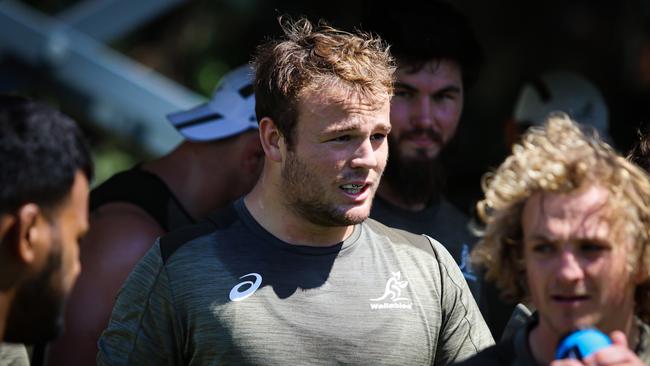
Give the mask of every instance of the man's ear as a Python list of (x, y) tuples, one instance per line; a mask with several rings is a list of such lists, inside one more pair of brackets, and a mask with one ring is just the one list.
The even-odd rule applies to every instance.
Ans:
[(17, 254), (18, 258), (24, 262), (30, 264), (37, 260), (39, 251), (43, 249), (40, 248), (41, 236), (45, 235), (42, 225), (38, 225), (39, 218), (42, 214), (42, 210), (35, 203), (28, 203), (23, 205), (17, 210), (16, 219), (16, 232), (18, 241)]
[(284, 138), (278, 129), (274, 121), (269, 117), (265, 117), (260, 120), (259, 127), (260, 140), (266, 156), (271, 160), (278, 163), (282, 161), (282, 150), (285, 143)]

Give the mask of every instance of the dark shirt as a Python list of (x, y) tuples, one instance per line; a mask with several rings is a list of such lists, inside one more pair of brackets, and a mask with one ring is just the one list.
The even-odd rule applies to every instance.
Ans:
[[(525, 366), (538, 364), (535, 359), (529, 346), (528, 339), (530, 332), (538, 323), (538, 317), (536, 313), (515, 332), (513, 337), (503, 340), (496, 345), (490, 347), (480, 352), (476, 355), (463, 362), (456, 365), (460, 366)], [(639, 328), (639, 339), (635, 351), (638, 357), (646, 364), (650, 364), (650, 327), (636, 317), (636, 322)]]
[(196, 222), (161, 178), (154, 174), (144, 170), (137, 164), (132, 168), (114, 175), (91, 192), (90, 197), (90, 208), (91, 212), (105, 204), (115, 202), (125, 202), (137, 206), (146, 212), (167, 232)]

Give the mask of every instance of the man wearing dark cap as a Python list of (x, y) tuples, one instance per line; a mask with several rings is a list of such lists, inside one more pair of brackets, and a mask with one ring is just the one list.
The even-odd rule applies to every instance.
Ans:
[(216, 88), (211, 101), (190, 110), (170, 114), (168, 118), (185, 139), (174, 151), (156, 160), (139, 164), (129, 170), (117, 174), (92, 191), (90, 202), (90, 231), (84, 242), (85, 247), (80, 257), (85, 271), (72, 295), (66, 316), (67, 334), (50, 348), (49, 359), (52, 364), (85, 365), (94, 363), (97, 352), (97, 341), (102, 330), (106, 327), (118, 290), (135, 264), (162, 234), (195, 222), (214, 210), (222, 207), (249, 191), (257, 179), (262, 167), (262, 152), (257, 131), (250, 66), (244, 65), (227, 74)]

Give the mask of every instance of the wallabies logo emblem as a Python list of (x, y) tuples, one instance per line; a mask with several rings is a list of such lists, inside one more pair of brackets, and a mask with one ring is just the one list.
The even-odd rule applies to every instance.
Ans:
[(393, 302), (400, 301), (408, 301), (408, 299), (401, 296), (401, 290), (408, 286), (408, 281), (401, 280), (401, 272), (392, 272), (392, 277), (388, 280), (386, 284), (384, 293), (381, 297), (369, 300), (374, 301), (380, 301), (384, 300), (388, 298)]

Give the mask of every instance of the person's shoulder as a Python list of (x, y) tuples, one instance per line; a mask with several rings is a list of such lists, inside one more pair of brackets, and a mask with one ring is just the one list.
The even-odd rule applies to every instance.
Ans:
[(184, 227), (170, 232), (164, 235), (160, 239), (160, 251), (163, 262), (167, 262), (168, 259), (182, 247), (187, 244), (202, 240), (214, 234), (215, 232), (228, 230), (235, 222), (239, 221), (239, 217), (233, 203), (226, 207), (213, 212), (205, 219), (198, 223), (190, 225)]
[(165, 233), (164, 229), (142, 209), (132, 204), (121, 202), (114, 202), (103, 206), (91, 213), (90, 218), (90, 228), (82, 243), (86, 254), (104, 256), (113, 254), (119, 257), (129, 256), (132, 251), (135, 258), (141, 257), (153, 244), (156, 238)]
[(116, 226), (116, 224), (125, 225), (131, 224), (130, 230), (134, 226), (141, 226), (145, 228), (155, 228), (159, 231), (163, 230), (156, 220), (143, 209), (137, 205), (126, 201), (117, 201), (113, 202), (107, 203), (90, 212), (89, 218), (92, 224), (97, 225), (105, 225)]
[(167, 262), (168, 259), (183, 246), (210, 235), (218, 229), (209, 222), (203, 220), (202, 222), (184, 227), (165, 234), (160, 239), (160, 251), (163, 262)]
[(151, 185), (152, 182), (158, 183), (161, 179), (151, 173), (145, 171), (141, 169), (137, 165), (129, 169), (115, 173), (103, 182), (90, 191), (91, 205), (91, 210), (109, 200), (118, 192), (134, 191), (140, 189), (145, 189), (146, 185)]
[(457, 366), (511, 366), (514, 355), (514, 347), (512, 341), (508, 340), (486, 348), (476, 354), (465, 360), (455, 364)]
[(378, 221), (371, 218), (369, 218), (363, 223), (375, 234), (386, 237), (394, 244), (406, 244), (414, 246), (418, 248), (439, 256), (439, 252), (445, 253), (445, 255), (449, 255), (447, 249), (440, 242), (426, 234), (416, 234), (412, 232), (388, 226)]
[[(164, 181), (158, 176), (142, 169), (137, 165), (131, 169), (117, 173), (90, 192), (89, 201), (89, 208), (92, 213), (112, 203), (126, 203), (139, 208), (144, 212), (166, 231), (179, 226), (170, 222), (170, 217), (181, 217), (181, 224), (193, 223), (195, 221), (187, 212), (183, 206), (177, 199)], [(170, 216), (170, 210), (179, 211)]]
[(365, 225), (371, 230), (374, 235), (378, 235), (387, 238), (394, 248), (406, 249), (407, 251), (413, 253), (415, 250), (420, 257), (422, 253), (427, 253), (431, 259), (435, 260), (440, 266), (457, 265), (449, 252), (441, 243), (429, 236), (424, 234), (416, 234), (408, 231), (387, 226), (380, 222), (370, 218), (365, 221)]
[(425, 235), (417, 234), (404, 230), (388, 226), (372, 218), (369, 218), (363, 223), (376, 234), (387, 237), (392, 242), (395, 244), (414, 244), (421, 246), (430, 247), (431, 245), (428, 239)]

